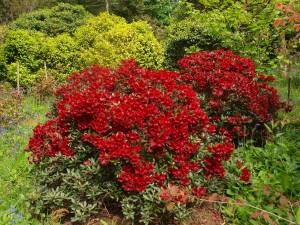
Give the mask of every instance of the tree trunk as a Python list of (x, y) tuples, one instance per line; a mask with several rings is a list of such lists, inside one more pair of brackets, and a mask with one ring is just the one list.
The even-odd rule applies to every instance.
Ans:
[(106, 5), (106, 9), (107, 13), (110, 13), (110, 5), (109, 0), (105, 0)]

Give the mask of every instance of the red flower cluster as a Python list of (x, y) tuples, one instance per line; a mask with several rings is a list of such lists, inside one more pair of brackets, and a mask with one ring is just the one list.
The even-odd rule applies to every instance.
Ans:
[(192, 191), (194, 195), (198, 198), (202, 198), (206, 193), (206, 191), (204, 187), (200, 187), (198, 188), (193, 188)]
[(65, 123), (60, 123), (56, 120), (48, 120), (44, 126), (39, 124), (35, 128), (33, 132), (33, 137), (30, 138), (29, 143), (29, 147), (25, 151), (31, 151), (31, 155), (32, 157), (30, 161), (34, 162), (38, 162), (40, 158), (47, 156), (54, 156), (60, 153), (67, 156), (73, 156), (74, 152), (68, 147), (69, 141), (68, 135), (69, 135), (68, 129), (65, 127)]
[(246, 182), (244, 183), (249, 183), (250, 181), (251, 172), (250, 169), (246, 168), (245, 168), (241, 170), (241, 173), (240, 180)]
[(225, 176), (225, 171), (223, 167), (222, 162), (230, 159), (230, 157), (234, 150), (234, 146), (232, 144), (226, 143), (224, 144), (218, 144), (213, 146), (211, 145), (208, 146), (208, 151), (213, 154), (212, 155), (211, 157), (206, 156), (204, 161), (206, 166), (204, 170), (206, 172), (203, 174), (207, 177), (211, 178), (212, 176), (213, 175), (222, 178)]
[(186, 83), (192, 84), (194, 90), (201, 95), (201, 106), (209, 116), (211, 121), (217, 124), (217, 133), (224, 135), (229, 143), (233, 138), (246, 137), (255, 126), (255, 124), (269, 122), (275, 117), (281, 108), (286, 108), (286, 104), (279, 101), (279, 97), (277, 92), (274, 88), (267, 85), (266, 82), (271, 82), (275, 80), (272, 76), (258, 75), (256, 72), (254, 62), (250, 59), (242, 58), (233, 54), (231, 51), (218, 50), (210, 52), (199, 52), (186, 56), (177, 63), (182, 68), (181, 75), (181, 80)]
[[(80, 74), (74, 74), (68, 80), (68, 84), (57, 90), (57, 117), (43, 125), (36, 126), (28, 148), (36, 162), (44, 157), (54, 156), (59, 153), (71, 156), (77, 153), (74, 146), (78, 145), (78, 141), (72, 141), (68, 138), (74, 130), (81, 133), (81, 146), (92, 146), (98, 153), (97, 157), (102, 167), (114, 166), (116, 173), (115, 179), (120, 182), (125, 191), (142, 191), (151, 183), (155, 182), (159, 185), (170, 182), (184, 186), (193, 184), (188, 176), (189, 173), (201, 173), (205, 170), (210, 176), (224, 177), (216, 170), (223, 170), (222, 162), (229, 159), (233, 146), (227, 143), (215, 145), (209, 144), (212, 157), (204, 155), (208, 153), (198, 154), (201, 146), (205, 146), (207, 141), (205, 137), (215, 132), (215, 126), (209, 123), (209, 119), (202, 109), (196, 93), (190, 85), (180, 82), (180, 73), (148, 70), (137, 66), (133, 60), (128, 60), (115, 70), (94, 66), (84, 71)], [(212, 163), (207, 165), (207, 169), (202, 168), (204, 159)], [(87, 157), (82, 163), (87, 166)], [(68, 146), (72, 146), (71, 151)]]

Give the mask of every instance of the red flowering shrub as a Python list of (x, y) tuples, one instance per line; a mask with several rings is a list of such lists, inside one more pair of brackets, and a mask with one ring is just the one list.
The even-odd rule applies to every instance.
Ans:
[[(170, 183), (183, 187), (188, 187), (199, 196), (206, 192), (203, 186), (205, 178), (223, 178), (225, 173), (222, 163), (229, 159), (234, 147), (228, 143), (215, 143), (222, 140), (210, 135), (215, 129), (202, 109), (196, 93), (189, 84), (182, 84), (178, 81), (180, 74), (175, 72), (147, 70), (137, 66), (131, 59), (115, 70), (94, 66), (84, 71), (80, 74), (73, 74), (68, 80), (68, 84), (57, 91), (57, 100), (56, 108), (52, 113), (52, 119), (43, 125), (38, 125), (34, 130), (34, 135), (30, 139), (27, 151), (31, 151), (31, 160), (47, 172), (46, 178), (54, 173), (58, 176), (54, 181), (42, 181), (51, 190), (61, 189), (72, 194), (74, 187), (69, 184), (71, 179), (63, 176), (73, 176), (69, 171), (75, 168), (81, 168), (89, 174), (88, 168), (93, 166), (91, 159), (98, 163), (101, 169), (88, 179), (82, 175), (80, 182), (97, 183), (100, 187), (109, 183), (117, 189), (116, 193), (123, 193), (127, 195), (137, 195), (153, 183), (162, 188)], [(72, 201), (66, 201), (63, 206), (72, 208)], [(70, 158), (69, 162), (60, 163), (59, 158)], [(80, 198), (96, 200), (81, 193)], [(62, 165), (54, 171), (49, 172), (55, 165)]]
[(203, 109), (207, 114), (212, 122), (217, 126), (216, 133), (225, 136), (228, 143), (233, 140), (237, 141), (242, 138), (252, 135), (254, 130), (260, 130), (260, 135), (263, 129), (263, 123), (267, 123), (276, 118), (278, 111), (282, 108), (287, 108), (285, 103), (280, 102), (277, 90), (267, 84), (274, 81), (274, 77), (257, 74), (254, 63), (251, 59), (242, 58), (233, 54), (232, 51), (216, 50), (217, 51), (195, 53), (184, 57), (178, 63), (181, 68), (181, 78), (184, 83), (189, 83), (198, 94)]
[[(31, 152), (31, 159), (37, 166), (37, 179), (45, 188), (40, 193), (38, 204), (45, 210), (53, 210), (63, 207), (73, 213), (72, 221), (85, 221), (89, 215), (95, 213), (102, 207), (101, 202), (108, 196), (120, 205), (125, 216), (135, 221), (138, 217), (140, 222), (147, 223), (158, 217), (158, 212), (162, 213), (166, 202), (186, 204), (192, 195), (200, 198), (208, 191), (217, 190), (216, 186), (225, 175), (223, 163), (229, 160), (234, 149), (233, 140), (249, 135), (249, 130), (254, 129), (256, 124), (268, 122), (277, 115), (278, 110), (284, 106), (279, 100), (276, 90), (268, 86), (265, 81), (273, 81), (271, 77), (256, 74), (253, 62), (249, 59), (240, 58), (229, 51), (200, 52), (185, 57), (178, 63), (182, 68), (182, 72), (155, 71), (137, 67), (133, 60), (124, 61), (122, 66), (114, 70), (94, 66), (68, 78), (68, 84), (62, 87), (56, 92), (57, 102), (48, 122), (35, 128), (27, 150)], [(248, 183), (250, 176), (250, 171), (243, 170), (241, 179)], [(170, 191), (165, 187), (171, 187)]]

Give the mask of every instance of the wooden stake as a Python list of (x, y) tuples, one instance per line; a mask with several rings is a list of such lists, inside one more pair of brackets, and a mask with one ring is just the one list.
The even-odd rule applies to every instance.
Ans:
[(19, 62), (17, 62), (17, 91), (19, 95), (20, 93), (20, 84), (19, 86), (20, 82), (20, 73)]
[(46, 79), (46, 81), (48, 77), (47, 74), (47, 70), (46, 61), (44, 61), (44, 66)]
[(288, 77), (288, 105), (290, 103), (290, 99), (291, 89), (291, 79), (292, 78)]

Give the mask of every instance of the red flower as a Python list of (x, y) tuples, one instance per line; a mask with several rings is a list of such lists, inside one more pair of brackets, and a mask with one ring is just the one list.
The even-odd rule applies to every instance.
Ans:
[(245, 168), (241, 170), (241, 173), (240, 180), (246, 182), (244, 183), (249, 183), (250, 181), (251, 172), (250, 169)]
[(243, 162), (242, 162), (239, 160), (236, 161), (236, 162), (239, 168), (241, 168), (243, 166)]
[(82, 163), (87, 166), (91, 163), (89, 162), (91, 161), (87, 160)]
[(201, 188), (192, 188), (192, 191), (194, 195), (198, 198), (202, 198), (206, 193), (206, 191), (204, 187), (199, 187)]
[(279, 10), (283, 10), (283, 6), (284, 7), (282, 3), (278, 2), (276, 4), (276, 8)]

